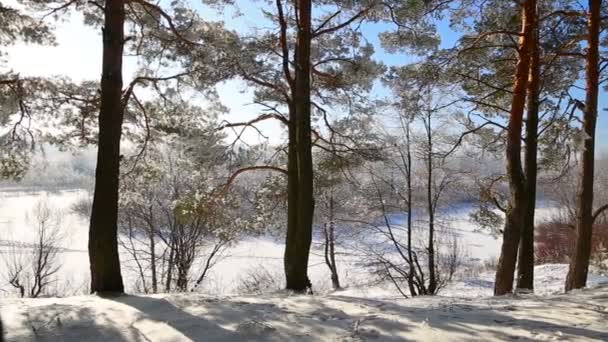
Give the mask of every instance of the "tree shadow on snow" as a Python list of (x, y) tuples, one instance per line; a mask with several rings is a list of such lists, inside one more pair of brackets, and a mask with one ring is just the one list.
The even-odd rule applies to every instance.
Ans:
[[(404, 325), (388, 320), (383, 322), (383, 333), (363, 327), (357, 325), (371, 318), (357, 315), (350, 315), (338, 308), (326, 306), (323, 301), (317, 301), (315, 297), (302, 296), (303, 301), (313, 300), (313, 304), (307, 311), (297, 307), (298, 296), (286, 299), (277, 303), (258, 302), (254, 299), (223, 299), (192, 297), (185, 295), (173, 295), (169, 300), (146, 297), (125, 296), (113, 299), (123, 304), (129, 305), (145, 314), (146, 318), (165, 323), (194, 341), (318, 341), (321, 335), (326, 340), (357, 341), (364, 340), (403, 341), (392, 336), (404, 330)], [(184, 312), (178, 307), (187, 307), (191, 313)], [(230, 326), (232, 330), (226, 330), (221, 326)], [(180, 312), (176, 315), (176, 310)]]
[[(162, 340), (182, 340), (185, 336), (193, 341), (240, 341), (239, 334), (231, 330), (228, 330), (219, 325), (220, 322), (214, 317), (190, 314), (163, 298), (144, 297), (136, 296), (119, 296), (121, 297), (111, 298), (111, 300), (127, 305), (141, 312), (142, 316), (132, 325), (137, 326), (138, 330), (148, 336), (163, 336)], [(167, 328), (172, 328), (174, 337), (167, 335)], [(157, 324), (163, 324), (167, 326), (160, 326)]]
[[(52, 305), (42, 306), (31, 309), (26, 313), (26, 330), (15, 336), (10, 334), (6, 341), (13, 342), (29, 341), (44, 342), (70, 342), (75, 341), (100, 342), (117, 341), (115, 342), (138, 341), (147, 341), (135, 330), (131, 330), (125, 331), (111, 324), (106, 324), (109, 320), (106, 313), (93, 312), (92, 308), (68, 305), (54, 304)], [(5, 333), (14, 333), (14, 331), (7, 331), (16, 327), (7, 327)]]
[[(482, 333), (490, 335), (499, 340), (535, 341), (539, 338), (548, 336), (561, 339), (570, 337), (592, 339), (600, 341), (608, 341), (608, 330), (601, 331), (574, 326), (564, 318), (564, 324), (549, 322), (531, 317), (521, 318), (516, 317), (515, 311), (520, 311), (524, 316), (527, 309), (533, 309), (524, 306), (518, 307), (516, 303), (506, 302), (499, 298), (490, 305), (479, 303), (448, 303), (434, 302), (428, 308), (412, 307), (407, 307), (407, 301), (402, 301), (400, 305), (371, 299), (366, 299), (344, 296), (331, 296), (330, 299), (350, 303), (358, 303), (377, 308), (377, 312), (382, 312), (406, 319), (410, 322), (423, 323), (431, 329), (442, 332), (447, 335), (451, 333), (456, 333), (473, 338)], [(552, 312), (568, 314), (567, 307), (562, 307), (554, 303), (547, 303), (542, 309), (547, 314)], [(537, 337), (533, 338), (525, 338), (516, 334), (509, 334), (508, 331), (518, 329), (530, 332)], [(378, 328), (382, 334), (382, 324)]]
[[(253, 298), (207, 298), (190, 294), (180, 294), (165, 298), (126, 296), (104, 299), (116, 303), (108, 306), (96, 299), (74, 305), (46, 305), (33, 308), (26, 313), (35, 341), (83, 341), (88, 342), (169, 341), (317, 341), (321, 336), (327, 340), (354, 341), (406, 341), (423, 336), (446, 336), (451, 340), (471, 340), (482, 336), (500, 340), (530, 341), (546, 338), (608, 340), (608, 332), (572, 325), (567, 316), (555, 318), (555, 313), (568, 314), (566, 302), (527, 301), (525, 305), (518, 305), (516, 300), (499, 299), (481, 302), (457, 302), (429, 300), (427, 307), (409, 306), (407, 301), (394, 302), (337, 295), (325, 297), (297, 296), (265, 299)], [(532, 337), (521, 337), (522, 330), (532, 333)], [(551, 322), (544, 321), (542, 316), (552, 316)], [(587, 310), (583, 303), (577, 310)], [(414, 335), (414, 331), (431, 334)]]

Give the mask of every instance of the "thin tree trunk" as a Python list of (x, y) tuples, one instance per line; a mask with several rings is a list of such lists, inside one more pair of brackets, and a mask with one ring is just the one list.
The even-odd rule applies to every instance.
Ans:
[(150, 262), (152, 289), (153, 293), (158, 293), (157, 265), (156, 254), (155, 232), (154, 215), (154, 210), (151, 204), (148, 208), (148, 224), (149, 228), (148, 235), (150, 246)]
[[(134, 238), (135, 232), (134, 234), (132, 222), (131, 217), (127, 217), (127, 225), (129, 230), (128, 235), (129, 247), (125, 246), (127, 250), (131, 255), (137, 267), (142, 284), (142, 289), (144, 293), (148, 293), (148, 291), (144, 269), (139, 259), (137, 249), (134, 242)], [(125, 244), (123, 242), (123, 247)]]
[(586, 100), (583, 121), (583, 130), (585, 134), (584, 148), (582, 152), (580, 173), (576, 207), (576, 237), (574, 251), (570, 263), (565, 286), (566, 291), (586, 287), (587, 276), (591, 251), (592, 229), (593, 224), (594, 180), (595, 134), (598, 111), (599, 69), (599, 44), (601, 0), (589, 0), (588, 29), (588, 42), (586, 76), (587, 81)]
[(152, 288), (153, 293), (158, 293), (158, 282), (157, 275), (156, 256), (155, 249), (156, 249), (154, 236), (153, 232), (149, 232), (150, 250), (150, 261)]
[(175, 245), (173, 236), (173, 232), (172, 231), (171, 236), (169, 250), (169, 258), (167, 264), (167, 272), (165, 286), (165, 292), (169, 293), (170, 291), (171, 293), (171, 288), (173, 272), (174, 265), (175, 251)]
[(341, 288), (341, 286), (338, 273), (336, 260), (335, 255), (335, 223), (331, 220), (329, 227), (329, 254), (330, 260), (332, 267), (331, 271), (332, 273), (331, 277), (333, 289), (337, 290)]
[(522, 5), (522, 34), (519, 44), (519, 56), (515, 75), (514, 88), (508, 127), (506, 155), (507, 161), (507, 172), (510, 188), (510, 198), (507, 210), (501, 252), (497, 267), (494, 292), (495, 295), (503, 295), (511, 292), (512, 290), (521, 230), (523, 225), (523, 214), (526, 206), (525, 185), (525, 179), (522, 168), (521, 153), (521, 137), (528, 79), (531, 54), (534, 43), (533, 35), (536, 25), (536, 0), (525, 0)]
[(526, 292), (532, 292), (534, 287), (534, 232), (536, 201), (537, 183), (537, 168), (539, 109), (540, 83), (540, 50), (538, 44), (538, 26), (534, 33), (534, 38), (535, 42), (531, 52), (530, 72), (528, 89), (526, 131), (525, 142), (525, 167), (524, 167), (526, 186), (525, 194), (527, 196), (520, 242), (518, 258), (518, 267), (517, 288)]
[(411, 146), (410, 123), (410, 119), (405, 124), (402, 117), (402, 124), (405, 130), (406, 140), (406, 153), (404, 158), (402, 152), (401, 155), (406, 174), (406, 181), (407, 201), (406, 205), (407, 223), (407, 238), (408, 260), (407, 260), (409, 269), (408, 276), (408, 285), (411, 296), (417, 296), (418, 294), (416, 290), (414, 282), (416, 271), (414, 265), (412, 247), (412, 231), (413, 227), (412, 210), (412, 200), (413, 194), (411, 169), (412, 161)]
[(432, 130), (431, 113), (430, 110), (427, 114), (426, 130), (427, 136), (427, 206), (429, 223), (428, 246), (428, 267), (429, 277), (428, 294), (435, 294), (437, 289), (437, 282), (435, 268), (435, 248), (434, 243), (435, 221), (435, 210), (433, 202), (433, 151)]
[(310, 0), (298, 0), (297, 5), (298, 20), (297, 43), (295, 51), (295, 84), (293, 94), (293, 101), (290, 105), (289, 149), (288, 170), (288, 225), (284, 263), (286, 278), (286, 288), (298, 292), (303, 292), (312, 287), (307, 274), (308, 263), (312, 234), (313, 213), (314, 213), (312, 147), (311, 136), (310, 59), (312, 34), (311, 29), (311, 19), (312, 5)]
[(214, 247), (208, 256), (206, 260), (205, 265), (201, 274), (197, 280), (196, 281), (191, 291), (194, 292), (200, 285), (205, 278), (208, 272), (213, 265), (213, 260), (216, 256), (222, 249), (225, 243), (220, 241), (215, 244)]
[(331, 273), (331, 278), (333, 290), (341, 289), (335, 255), (335, 231), (334, 208), (334, 200), (333, 195), (330, 195), (329, 202), (329, 218), (328, 223), (324, 226), (325, 232), (325, 261)]
[(101, 87), (101, 101), (99, 119), (98, 151), (94, 195), (90, 222), (89, 241), (89, 253), (91, 276), (91, 292), (104, 292), (123, 293), (124, 289), (120, 266), (117, 237), (118, 194), (119, 184), (120, 144), (123, 118), (122, 93), (122, 63), (124, 43), (124, 0), (106, 0), (104, 12), (105, 19), (103, 33), (103, 53)]

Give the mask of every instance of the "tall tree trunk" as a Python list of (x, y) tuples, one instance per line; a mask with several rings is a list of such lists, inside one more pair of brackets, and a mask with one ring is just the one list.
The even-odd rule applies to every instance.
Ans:
[(312, 148), (311, 135), (310, 60), (312, 33), (311, 26), (312, 5), (310, 0), (298, 0), (297, 5), (298, 20), (297, 43), (295, 51), (295, 83), (290, 111), (288, 174), (288, 225), (284, 263), (286, 278), (286, 288), (298, 292), (303, 292), (312, 287), (307, 274), (308, 263), (312, 234), (313, 215), (314, 211)]
[(123, 118), (122, 91), (122, 64), (124, 41), (124, 0), (106, 0), (104, 12), (105, 18), (103, 32), (103, 54), (101, 86), (101, 102), (99, 118), (99, 128), (98, 151), (94, 195), (90, 222), (89, 241), (89, 253), (91, 276), (91, 292), (106, 292), (123, 293), (124, 289), (120, 266), (117, 237), (118, 191), (119, 185), (120, 144)]
[(433, 154), (432, 117), (431, 110), (427, 114), (426, 132), (427, 134), (427, 206), (429, 223), (428, 246), (428, 267), (429, 277), (428, 294), (435, 294), (437, 290), (437, 282), (436, 275), (434, 235), (435, 231), (435, 210), (433, 196)]
[(298, 215), (298, 179), (297, 142), (295, 124), (295, 111), (290, 103), (290, 109), (288, 133), (289, 134), (288, 151), (288, 225), (286, 235), (286, 242), (284, 260), (284, 267), (286, 279), (286, 288), (294, 290), (301, 287), (300, 283), (306, 282), (302, 275), (303, 271), (298, 268), (297, 260), (298, 256), (298, 239), (297, 235), (299, 226)]
[(584, 148), (582, 152), (576, 208), (576, 237), (574, 251), (570, 263), (565, 286), (566, 291), (586, 287), (587, 276), (591, 251), (594, 192), (593, 194), (594, 178), (595, 134), (598, 111), (599, 69), (599, 44), (601, 0), (589, 0), (588, 27), (588, 38), (586, 76), (587, 83), (586, 98), (583, 121), (583, 130), (585, 134)]
[(539, 109), (540, 85), (540, 53), (538, 33), (538, 25), (534, 32), (534, 42), (531, 55), (529, 82), (528, 88), (527, 109), (525, 144), (525, 165), (524, 170), (525, 174), (526, 188), (525, 193), (527, 197), (525, 207), (518, 258), (518, 267), (517, 288), (525, 292), (532, 292), (534, 287), (534, 232), (536, 203), (537, 181), (537, 168)]
[(402, 118), (402, 124), (405, 130), (406, 140), (406, 150), (405, 157), (400, 153), (405, 170), (406, 176), (406, 180), (407, 202), (406, 206), (407, 222), (407, 235), (408, 265), (409, 270), (408, 275), (408, 285), (411, 296), (417, 296), (418, 294), (415, 287), (416, 270), (414, 266), (412, 246), (412, 231), (413, 227), (412, 208), (412, 199), (413, 195), (412, 178), (411, 168), (412, 164), (411, 141), (411, 136), (410, 129), (411, 121), (408, 117), (407, 122), (404, 123)]
[(504, 295), (512, 291), (518, 249), (521, 231), (524, 222), (523, 216), (526, 205), (525, 186), (525, 179), (522, 167), (521, 152), (521, 137), (530, 63), (532, 49), (535, 42), (532, 36), (536, 26), (536, 0), (524, 0), (522, 6), (522, 33), (519, 44), (519, 55), (516, 69), (512, 102), (508, 128), (506, 153), (507, 163), (507, 175), (509, 179), (510, 193), (510, 198), (507, 210), (501, 252), (497, 267), (494, 292), (495, 295)]

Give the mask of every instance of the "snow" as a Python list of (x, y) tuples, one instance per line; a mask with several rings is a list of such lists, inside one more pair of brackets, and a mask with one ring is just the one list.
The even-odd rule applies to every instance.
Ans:
[[(87, 221), (70, 212), (70, 207), (77, 201), (87, 196), (87, 192), (82, 190), (38, 191), (27, 191), (16, 189), (0, 189), (0, 265), (5, 265), (3, 260), (10, 251), (10, 242), (28, 242), (34, 236), (24, 214), (31, 211), (38, 201), (46, 198), (52, 206), (63, 212), (66, 239), (63, 243), (62, 263), (58, 278), (70, 283), (61, 285), (71, 294), (86, 293), (89, 266), (87, 253), (88, 227)], [(249, 271), (262, 267), (282, 280), (282, 274), (284, 246), (281, 242), (263, 237), (245, 239), (235, 244), (225, 253), (197, 291), (209, 295), (225, 295), (236, 294), (241, 278)], [(444, 219), (458, 236), (466, 252), (469, 264), (481, 266), (485, 262), (497, 259), (500, 249), (500, 239), (485, 233), (477, 231), (475, 226), (467, 219), (472, 208), (469, 204), (453, 208), (447, 213)], [(341, 255), (338, 262), (339, 273), (343, 284), (350, 286), (350, 291), (359, 296), (375, 297), (379, 295), (395, 295), (394, 289), (390, 284), (369, 286), (370, 281), (369, 274), (358, 265), (359, 258)], [(493, 272), (468, 275), (442, 291), (443, 295), (450, 296), (463, 296), (462, 289), (466, 287), (466, 296), (490, 296)], [(317, 293), (325, 293), (331, 289), (328, 270), (324, 263), (321, 251), (313, 249), (309, 264), (311, 281)], [(537, 284), (537, 288), (547, 288), (546, 293), (560, 292), (565, 272), (552, 270), (549, 266), (542, 266), (537, 272), (545, 272), (550, 276), (563, 278), (551, 280), (552, 287)], [(133, 265), (129, 265), (129, 257), (123, 255), (123, 275), (128, 292), (133, 290), (129, 287), (136, 277)], [(548, 206), (542, 206), (537, 211), (537, 220), (541, 221), (552, 215), (555, 209)], [(0, 274), (0, 296), (16, 295)], [(199, 276), (196, 267), (193, 271), (193, 277)], [(593, 275), (589, 281), (595, 284)], [(537, 275), (537, 279), (546, 279)]]
[(594, 289), (578, 291), (571, 295), (529, 296), (472, 299), (468, 298), (424, 297), (412, 299), (374, 299), (351, 296), (343, 292), (320, 296), (293, 295), (283, 292), (265, 296), (247, 297), (209, 297), (199, 294), (182, 294), (139, 296), (122, 296), (114, 298), (102, 298), (94, 296), (36, 299), (5, 299), (1, 310), (8, 341), (234, 341), (360, 341), (367, 340), (390, 341), (448, 341), (557, 340), (602, 341), (608, 340), (608, 327), (605, 320), (608, 313), (608, 285)]
[[(283, 243), (267, 238), (248, 238), (233, 245), (212, 270), (197, 293), (102, 298), (90, 295), (60, 298), (23, 299), (5, 298), (0, 301), (0, 312), (9, 341), (358, 341), (365, 340), (394, 341), (475, 340), (486, 341), (510, 339), (533, 340), (608, 340), (608, 278), (590, 273), (589, 288), (567, 296), (562, 294), (567, 265), (540, 265), (535, 268), (535, 294), (492, 298), (494, 272), (482, 268), (463, 274), (441, 291), (439, 296), (404, 299), (398, 295), (391, 284), (374, 284), (354, 257), (341, 256), (339, 262), (341, 281), (348, 287), (335, 293), (330, 290), (328, 271), (318, 250), (313, 250), (310, 260), (310, 274), (316, 296), (302, 296), (276, 291), (266, 295), (244, 296), (236, 294), (240, 279), (249, 271), (263, 267), (282, 281)], [(12, 242), (27, 242), (32, 235), (23, 213), (31, 210), (37, 201), (45, 197), (56, 207), (64, 212), (65, 228), (67, 232), (59, 278), (71, 280), (72, 293), (85, 293), (88, 280), (87, 222), (68, 211), (71, 205), (87, 194), (82, 191), (28, 192), (14, 191), (0, 191), (0, 259), (6, 256)], [(466, 249), (469, 263), (480, 265), (497, 257), (501, 240), (479, 231), (468, 221), (468, 208), (460, 208), (449, 213), (447, 219)], [(544, 206), (536, 213), (539, 220), (550, 216), (554, 209)], [(127, 285), (135, 275), (126, 264), (123, 274)], [(0, 290), (6, 291), (3, 296), (10, 297), (12, 289), (1, 279)]]
[[(543, 296), (562, 293), (564, 290), (564, 283), (565, 277), (568, 271), (568, 264), (544, 264), (535, 267), (534, 276), (534, 291), (536, 295)], [(441, 293), (442, 296), (467, 297), (488, 297), (493, 295), (494, 279), (495, 273), (492, 271), (486, 271), (473, 278), (456, 281), (449, 285)], [(608, 285), (608, 277), (595, 274), (590, 274), (587, 283), (587, 287), (594, 287), (602, 285)]]
[[(87, 196), (87, 192), (83, 190), (35, 191), (27, 191), (21, 188), (16, 188), (8, 190), (0, 191), (0, 267), (4, 269), (11, 252), (13, 244), (32, 243), (35, 238), (34, 223), (27, 219), (38, 202), (45, 200), (56, 210), (60, 213), (62, 220), (63, 241), (61, 245), (64, 249), (61, 254), (61, 267), (58, 275), (63, 281), (62, 286), (69, 292), (77, 292), (89, 283), (88, 247), (88, 225), (84, 220), (71, 212), (71, 206), (79, 200)], [(0, 288), (2, 296), (10, 295), (11, 287), (7, 284), (4, 274), (0, 271)]]

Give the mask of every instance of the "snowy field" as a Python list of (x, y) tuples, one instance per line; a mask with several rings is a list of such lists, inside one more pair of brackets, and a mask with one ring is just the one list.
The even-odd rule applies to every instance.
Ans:
[[(61, 213), (64, 235), (61, 267), (57, 278), (62, 279), (61, 287), (66, 289), (68, 294), (86, 293), (88, 285), (88, 256), (87, 252), (88, 230), (88, 222), (72, 212), (71, 206), (88, 195), (83, 190), (39, 191), (27, 191), (17, 188), (0, 191), (0, 262), (4, 263), (15, 243), (31, 243), (34, 235), (31, 213), (37, 202), (44, 200)], [(249, 271), (262, 267), (270, 273), (282, 278), (282, 266), (283, 246), (280, 242), (264, 238), (248, 238), (233, 245), (221, 258), (198, 290), (209, 295), (223, 295), (234, 294), (241, 278)], [(500, 247), (500, 240), (486, 233), (476, 231), (476, 227), (468, 220), (469, 207), (462, 206), (453, 209), (441, 219), (447, 222), (458, 238), (468, 262), (481, 265), (485, 262), (498, 259)], [(342, 284), (365, 291), (369, 282), (369, 274), (356, 264), (362, 260), (356, 258), (342, 256), (338, 264)], [(330, 289), (329, 272), (324, 263), (321, 251), (317, 249), (312, 252), (310, 263), (310, 277), (317, 292), (326, 292)], [(490, 295), (492, 273), (478, 275), (480, 279), (464, 280), (451, 285), (443, 292), (450, 293), (452, 288), (461, 294), (462, 284), (468, 284), (467, 295), (473, 294), (477, 296)], [(136, 275), (133, 268), (128, 265), (127, 258), (123, 253), (123, 274), (127, 288), (134, 283)], [(4, 297), (16, 294), (6, 282), (4, 278), (0, 287)], [(537, 215), (539, 221), (550, 216), (552, 208), (539, 208)], [(393, 288), (388, 287), (387, 292), (393, 292)], [(193, 278), (197, 273), (195, 268)]]
[[(345, 290), (331, 292), (328, 272), (319, 251), (312, 251), (310, 273), (317, 296), (292, 296), (282, 291), (255, 297), (240, 296), (235, 294), (240, 278), (249, 271), (262, 267), (281, 279), (283, 247), (281, 243), (264, 238), (249, 238), (234, 245), (214, 267), (198, 293), (143, 296), (125, 296), (109, 299), (85, 295), (88, 285), (87, 222), (70, 211), (71, 205), (87, 195), (84, 191), (28, 192), (18, 188), (0, 192), (0, 258), (5, 259), (15, 243), (31, 243), (32, 225), (25, 213), (31, 211), (38, 201), (45, 198), (62, 213), (64, 228), (67, 232), (63, 245), (59, 277), (70, 295), (82, 295), (65, 298), (24, 299), (6, 298), (2, 300), (1, 311), (9, 341), (324, 341), (357, 341), (368, 340), (391, 341), (480, 340), (585, 340), (608, 341), (608, 277), (590, 275), (589, 289), (570, 296), (561, 296), (567, 265), (539, 265), (535, 271), (535, 295), (491, 299), (494, 273), (487, 270), (461, 276), (442, 291), (439, 296), (411, 299), (400, 298), (390, 284), (369, 285), (369, 276), (353, 258), (342, 257), (338, 264)], [(496, 259), (499, 253), (500, 240), (479, 231), (468, 220), (468, 208), (453, 209), (445, 219), (458, 235), (469, 262), (481, 264)], [(1, 278), (3, 297), (15, 297), (15, 291)], [(128, 266), (123, 271), (126, 285), (136, 276)], [(551, 214), (552, 208), (540, 208), (537, 216), (540, 221)]]

